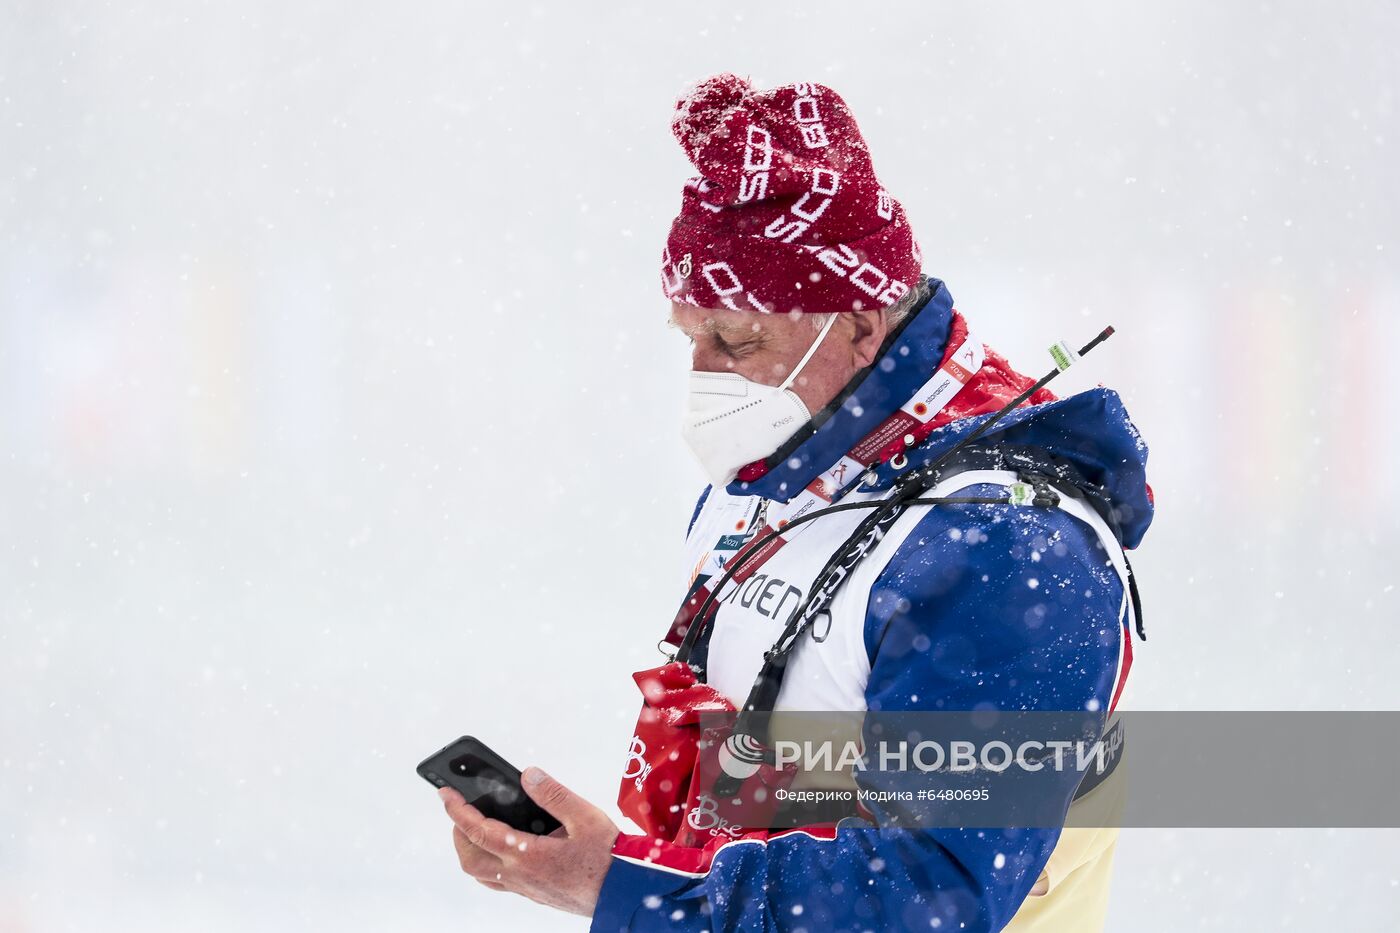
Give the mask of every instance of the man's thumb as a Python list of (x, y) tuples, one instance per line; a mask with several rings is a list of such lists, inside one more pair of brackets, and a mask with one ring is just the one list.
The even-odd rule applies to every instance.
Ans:
[(532, 766), (525, 769), (522, 775), (522, 786), (529, 797), (561, 822), (571, 834), (576, 823), (590, 807), (588, 803), (537, 767)]

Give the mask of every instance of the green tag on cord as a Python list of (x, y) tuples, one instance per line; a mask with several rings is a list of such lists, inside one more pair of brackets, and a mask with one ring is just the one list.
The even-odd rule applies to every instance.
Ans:
[(1009, 503), (1013, 505), (1029, 505), (1034, 503), (1035, 491), (1031, 484), (1023, 482), (1014, 482), (1008, 485), (1009, 493)]
[(1049, 348), (1049, 352), (1058, 370), (1063, 372), (1080, 359), (1079, 354), (1070, 347), (1065, 341), (1061, 340)]

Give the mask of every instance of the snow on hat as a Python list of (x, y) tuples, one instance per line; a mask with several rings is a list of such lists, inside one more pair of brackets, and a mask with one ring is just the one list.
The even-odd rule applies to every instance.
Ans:
[(689, 87), (677, 100), (671, 128), (699, 174), (686, 180), (680, 214), (674, 219), (662, 257), (662, 284), (669, 299), (702, 307), (771, 312), (840, 312), (888, 306), (905, 294), (920, 275), (921, 253), (900, 204), (883, 189), (875, 175), (867, 146), (846, 103), (834, 90), (816, 83), (798, 83), (757, 92), (747, 80), (726, 72), (706, 78)]

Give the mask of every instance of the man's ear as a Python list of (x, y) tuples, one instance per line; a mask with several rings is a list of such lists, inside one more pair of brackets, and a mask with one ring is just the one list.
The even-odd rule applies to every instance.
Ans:
[(873, 309), (844, 313), (852, 322), (853, 328), (851, 342), (854, 366), (858, 370), (870, 365), (877, 357), (887, 333), (886, 319), (883, 309)]

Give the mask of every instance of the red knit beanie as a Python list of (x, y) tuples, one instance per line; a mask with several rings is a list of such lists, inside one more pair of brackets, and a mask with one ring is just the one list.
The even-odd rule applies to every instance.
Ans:
[(705, 78), (678, 99), (671, 127), (699, 174), (686, 181), (681, 210), (672, 225), (662, 259), (662, 283), (669, 299), (705, 308), (817, 313), (870, 309), (894, 304), (918, 280), (921, 264), (920, 250), (900, 205), (878, 183), (867, 146), (848, 107), (836, 92), (820, 84), (800, 83), (758, 92), (743, 78), (727, 73)]

